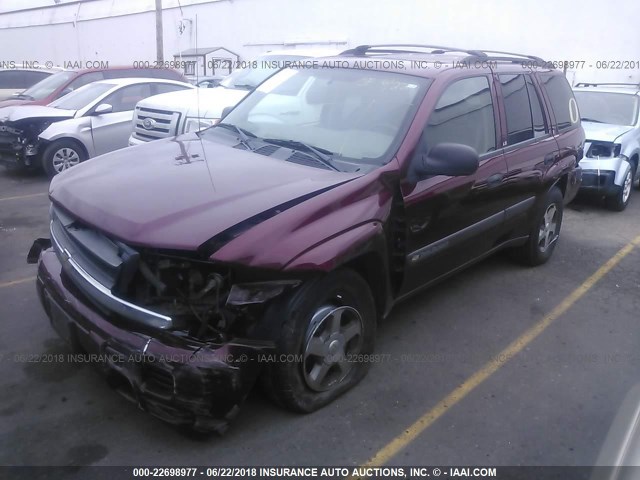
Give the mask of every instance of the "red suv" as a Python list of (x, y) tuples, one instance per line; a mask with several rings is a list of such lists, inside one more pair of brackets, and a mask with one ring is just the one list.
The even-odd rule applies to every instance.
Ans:
[(29, 254), (30, 262), (39, 260), (37, 290), (54, 328), (80, 352), (98, 353), (110, 382), (154, 416), (199, 430), (223, 430), (259, 377), (276, 402), (295, 411), (310, 412), (325, 405), (362, 380), (373, 358), (376, 327), (397, 302), (499, 250), (508, 249), (523, 263), (539, 266), (550, 258), (559, 239), (564, 204), (574, 197), (580, 185), (584, 135), (572, 92), (562, 72), (548, 68), (542, 59), (513, 54), (423, 46), (361, 46), (333, 58), (314, 60), (316, 67), (291, 65), (272, 75), (212, 128), (117, 151), (88, 161), (54, 178), (51, 184), (51, 239), (38, 239)]
[(53, 101), (82, 86), (99, 80), (134, 77), (167, 79), (187, 82), (186, 78), (180, 73), (172, 69), (158, 68), (136, 68), (125, 66), (121, 67), (113, 67), (106, 69), (89, 69), (74, 71), (64, 71), (53, 74), (28, 88), (22, 92), (15, 94), (9, 99), (0, 102), (0, 107), (19, 105), (47, 105)]

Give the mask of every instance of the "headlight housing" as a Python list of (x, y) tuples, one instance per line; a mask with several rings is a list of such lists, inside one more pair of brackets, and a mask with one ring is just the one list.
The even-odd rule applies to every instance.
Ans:
[(621, 150), (621, 144), (619, 144), (608, 142), (592, 142), (586, 156), (590, 158), (612, 158), (620, 156)]
[(219, 119), (198, 118), (192, 117), (187, 117), (185, 125), (184, 133), (196, 132), (214, 125), (218, 123)]

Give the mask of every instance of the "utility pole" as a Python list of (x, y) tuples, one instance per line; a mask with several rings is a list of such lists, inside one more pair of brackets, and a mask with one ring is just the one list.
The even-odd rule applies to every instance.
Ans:
[(162, 9), (162, 0), (155, 0), (156, 34), (156, 39), (157, 61), (160, 62), (164, 62), (163, 43), (163, 32)]

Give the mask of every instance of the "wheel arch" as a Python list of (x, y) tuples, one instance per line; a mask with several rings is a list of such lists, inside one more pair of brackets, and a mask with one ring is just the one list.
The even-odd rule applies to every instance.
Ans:
[(85, 155), (86, 159), (90, 158), (90, 154), (86, 145), (80, 139), (73, 136), (67, 135), (62, 135), (49, 139), (42, 139), (43, 144), (42, 147), (42, 152), (52, 145), (57, 142), (66, 141), (74, 143), (80, 148)]
[(387, 237), (385, 231), (380, 222), (375, 221), (365, 223), (341, 233), (325, 241), (306, 251), (287, 264), (285, 270), (293, 271), (300, 270), (312, 270), (326, 273), (342, 268), (348, 268), (359, 274), (369, 286), (376, 303), (377, 318), (382, 318), (387, 314), (392, 302), (392, 293), (389, 274), (389, 257), (387, 249)]

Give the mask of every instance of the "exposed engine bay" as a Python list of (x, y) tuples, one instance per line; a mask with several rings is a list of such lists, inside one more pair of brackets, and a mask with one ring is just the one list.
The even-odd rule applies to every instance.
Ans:
[(37, 118), (25, 118), (13, 121), (0, 121), (0, 157), (6, 164), (24, 167), (35, 167), (39, 164), (38, 160), (42, 141), (38, 136), (43, 132), (54, 122), (63, 120), (66, 118)]

